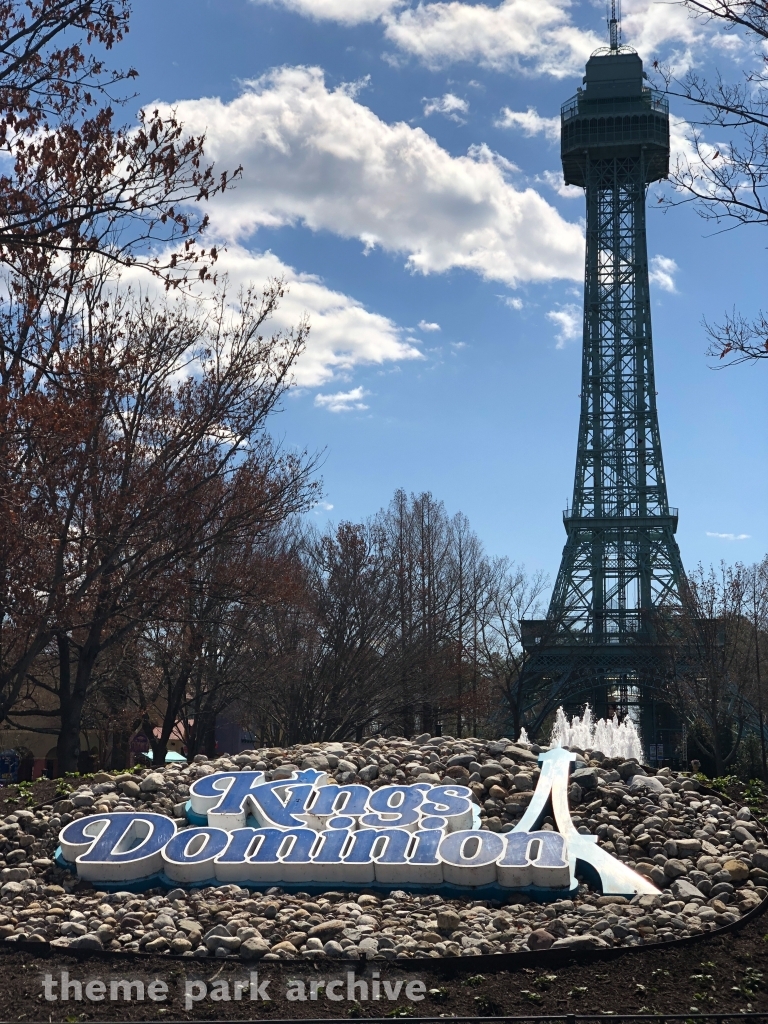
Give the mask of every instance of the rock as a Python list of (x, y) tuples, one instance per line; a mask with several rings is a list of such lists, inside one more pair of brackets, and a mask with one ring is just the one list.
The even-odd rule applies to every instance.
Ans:
[(537, 754), (524, 748), (512, 744), (506, 747), (503, 753), (507, 756), (519, 762), (523, 762), (532, 765), (538, 764), (538, 758)]
[(534, 789), (532, 777), (525, 773), (522, 772), (514, 776), (513, 783), (515, 789), (519, 792), (528, 792)]
[(638, 774), (642, 776), (646, 774), (643, 768), (635, 761), (630, 760), (622, 763), (617, 766), (617, 770), (624, 781), (628, 781)]
[(0, 872), (0, 880), (4, 883), (15, 882), (19, 883), (30, 877), (32, 870), (26, 867), (15, 867), (11, 868), (3, 868)]
[(307, 934), (308, 937), (317, 937), (323, 940), (327, 940), (341, 933), (348, 925), (347, 921), (340, 919), (331, 919), (311, 927)]
[(553, 947), (556, 948), (591, 949), (608, 947), (608, 943), (603, 939), (596, 935), (575, 935), (555, 940)]
[(663, 874), (670, 879), (675, 879), (687, 875), (687, 868), (680, 860), (669, 858), (663, 866)]
[(752, 863), (753, 867), (758, 868), (764, 871), (768, 871), (768, 848), (761, 848), (752, 853)]
[(618, 895), (605, 895), (598, 898), (597, 903), (598, 907), (603, 907), (613, 905), (626, 905), (630, 902), (626, 897)]
[(144, 952), (155, 953), (165, 952), (164, 951), (169, 948), (169, 942), (164, 936), (159, 936), (144, 945)]
[(451, 767), (460, 766), (466, 768), (474, 761), (474, 756), (467, 754), (455, 754), (447, 761), (447, 767)]
[(504, 775), (504, 770), (501, 765), (496, 762), (490, 762), (480, 767), (479, 772), (480, 775), (483, 780), (495, 775)]
[(743, 913), (747, 912), (759, 905), (762, 901), (760, 895), (753, 890), (745, 889), (739, 893), (740, 897), (739, 908)]
[(270, 952), (270, 948), (266, 942), (260, 937), (251, 937), (242, 942), (238, 951), (242, 960), (258, 960)]
[(555, 936), (543, 928), (538, 928), (530, 933), (527, 940), (528, 947), (532, 950), (549, 949), (555, 942)]
[(583, 768), (576, 771), (572, 772), (570, 778), (571, 782), (577, 784), (583, 790), (593, 790), (597, 788), (598, 784), (598, 776), (595, 768)]
[(164, 788), (165, 784), (164, 776), (159, 772), (154, 772), (144, 778), (139, 785), (140, 792), (151, 793), (156, 792)]
[(581, 787), (576, 783), (570, 783), (568, 790), (568, 799), (571, 806), (577, 806), (582, 802), (583, 795)]
[(692, 779), (685, 779), (680, 786), (681, 790), (686, 792), (697, 791), (700, 789), (700, 784), (698, 780)]
[(742, 843), (748, 842), (752, 839), (752, 835), (747, 828), (737, 826), (732, 829), (733, 838)]
[(743, 806), (738, 812), (736, 816), (737, 819), (747, 821), (751, 821), (753, 817), (749, 807)]
[(180, 938), (175, 938), (171, 941), (170, 946), (171, 952), (175, 954), (181, 954), (192, 949), (192, 944), (188, 939)]
[(100, 950), (104, 949), (100, 937), (94, 933), (87, 933), (76, 937), (69, 942), (69, 948)]
[(323, 947), (324, 951), (329, 958), (340, 959), (344, 957), (344, 949), (336, 940), (330, 940), (325, 942)]
[(117, 781), (116, 786), (125, 796), (132, 798), (138, 797), (139, 793), (141, 792), (139, 784), (135, 780), (128, 778), (122, 778)]
[(642, 791), (661, 793), (665, 788), (663, 783), (658, 778), (635, 774), (632, 778), (629, 787), (629, 792), (633, 794)]
[(686, 903), (693, 899), (701, 899), (702, 895), (700, 891), (692, 882), (685, 878), (679, 878), (674, 881), (670, 887), (673, 895), (678, 899), (682, 900)]
[(657, 887), (662, 888), (668, 883), (670, 876), (666, 874), (664, 868), (658, 865), (654, 865), (648, 872), (648, 876)]
[(362, 782), (368, 783), (378, 778), (379, 774), (379, 769), (378, 765), (367, 765), (359, 770), (359, 776)]
[(701, 840), (693, 838), (686, 838), (682, 839), (678, 839), (676, 843), (679, 855), (689, 857), (695, 856), (702, 850), (702, 844)]
[(240, 939), (235, 936), (227, 934), (215, 934), (205, 938), (205, 944), (209, 951), (213, 952), (222, 947), (229, 952), (234, 952), (238, 951), (242, 943)]
[(450, 908), (446, 908), (438, 911), (437, 916), (437, 926), (440, 931), (449, 932), (455, 931), (461, 925), (461, 919), (458, 912)]
[(272, 946), (270, 952), (276, 954), (284, 953), (294, 955), (298, 952), (295, 946), (290, 942), (286, 940), (279, 941)]
[(325, 754), (318, 753), (307, 756), (303, 759), (301, 765), (301, 769), (308, 769), (310, 768), (321, 771), (326, 771), (331, 767)]
[(749, 865), (739, 860), (731, 859), (724, 862), (723, 869), (728, 872), (733, 880), (737, 882), (741, 882), (746, 881), (749, 877)]

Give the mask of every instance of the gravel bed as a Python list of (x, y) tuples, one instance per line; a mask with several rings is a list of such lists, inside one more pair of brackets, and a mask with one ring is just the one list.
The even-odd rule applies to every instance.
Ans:
[[(768, 895), (768, 849), (763, 828), (748, 811), (699, 792), (699, 783), (685, 776), (583, 751), (572, 772), (569, 796), (573, 820), (580, 832), (596, 834), (603, 848), (650, 878), (662, 893), (632, 898), (598, 895), (581, 884), (577, 897), (541, 905), (520, 894), (510, 894), (509, 901), (444, 899), (436, 895), (328, 892), (318, 896), (272, 888), (262, 893), (231, 885), (199, 889), (151, 890), (143, 894), (98, 892), (53, 863), (59, 830), (72, 819), (96, 812), (145, 810), (166, 814), (184, 827), (184, 806), (193, 780), (215, 771), (264, 770), (268, 779), (286, 777), (298, 767), (325, 770), (342, 784), (361, 782), (373, 787), (401, 782), (454, 780), (471, 787), (481, 810), (482, 829), (509, 832), (525, 811), (538, 779), (537, 746), (522, 747), (509, 741), (421, 736), (410, 740), (400, 738), (262, 749), (209, 761), (199, 756), (192, 765), (120, 775), (100, 773), (59, 802), (6, 815), (0, 828), (0, 939), (48, 942), (55, 948), (145, 951), (198, 958), (235, 957), (243, 960), (436, 958), (564, 947), (591, 949), (662, 942), (703, 933), (738, 920)], [(542, 828), (555, 826), (548, 817)]]

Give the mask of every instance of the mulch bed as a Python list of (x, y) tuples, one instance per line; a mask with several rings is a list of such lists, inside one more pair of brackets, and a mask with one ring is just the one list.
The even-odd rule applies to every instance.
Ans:
[[(660, 949), (635, 949), (611, 961), (592, 954), (579, 954), (579, 961), (559, 968), (519, 968), (494, 972), (485, 966), (483, 975), (425, 959), (423, 970), (402, 971), (388, 962), (316, 964), (299, 962), (255, 965), (259, 985), (268, 980), (269, 1002), (249, 1000), (247, 987), (239, 1001), (234, 1000), (236, 980), (247, 984), (249, 968), (240, 962), (99, 954), (90, 956), (52, 952), (43, 956), (1, 945), (0, 1020), (42, 1021), (183, 1020), (238, 1020), (462, 1015), (481, 1016), (602, 1012), (645, 1013), (731, 1012), (768, 1011), (768, 919), (761, 916), (734, 934), (718, 935), (690, 944)], [(79, 982), (104, 981), (107, 995), (105, 1001), (45, 1001), (42, 980), (47, 973), (59, 982), (62, 970)], [(110, 982), (121, 979), (151, 981), (159, 978), (168, 985), (168, 998), (162, 1001), (110, 1001)], [(392, 986), (401, 981), (400, 998), (353, 1002), (346, 998), (347, 971), (370, 983), (374, 970)], [(340, 1001), (331, 1001), (321, 991), (316, 1001), (309, 998), (311, 979), (343, 979)], [(204, 980), (207, 994), (187, 1011), (184, 996), (186, 981)], [(417, 1003), (403, 997), (404, 985), (422, 980), (428, 993)], [(291, 979), (303, 979), (307, 1000), (294, 1002), (285, 997)], [(213, 993), (230, 995), (230, 1001), (210, 999)]]

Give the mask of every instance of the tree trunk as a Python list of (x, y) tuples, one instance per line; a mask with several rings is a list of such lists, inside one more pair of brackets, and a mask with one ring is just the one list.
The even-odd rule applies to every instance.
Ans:
[(80, 753), (79, 716), (77, 720), (77, 729), (73, 732), (72, 723), (71, 698), (71, 669), (69, 637), (64, 633), (59, 633), (56, 637), (59, 661), (60, 732), (57, 741), (57, 775), (62, 776), (69, 772), (76, 772)]
[(79, 771), (80, 739), (82, 713), (99, 650), (100, 643), (100, 627), (93, 626), (91, 634), (79, 653), (74, 685), (71, 680), (70, 644), (69, 637), (63, 632), (56, 637), (59, 653), (59, 696), (61, 725), (57, 745), (57, 752), (59, 775)]
[(209, 759), (214, 759), (216, 756), (216, 741), (215, 737), (216, 717), (216, 713), (209, 713), (206, 717), (204, 739), (204, 752)]

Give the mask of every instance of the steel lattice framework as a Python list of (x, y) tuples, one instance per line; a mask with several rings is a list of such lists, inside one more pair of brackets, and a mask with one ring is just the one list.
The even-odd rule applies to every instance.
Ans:
[(660, 680), (664, 659), (655, 638), (654, 612), (675, 598), (683, 569), (675, 537), (678, 509), (669, 507), (657, 413), (653, 358), (645, 206), (647, 185), (667, 175), (669, 152), (669, 115), (665, 97), (644, 86), (642, 64), (635, 52), (617, 45), (593, 55), (587, 65), (586, 88), (563, 106), (561, 144), (565, 181), (586, 189), (587, 223), (581, 409), (572, 507), (563, 513), (567, 539), (546, 620), (524, 622), (523, 644), (531, 654), (523, 680), (534, 727), (555, 704), (588, 697), (600, 705), (609, 690), (650, 687)]

